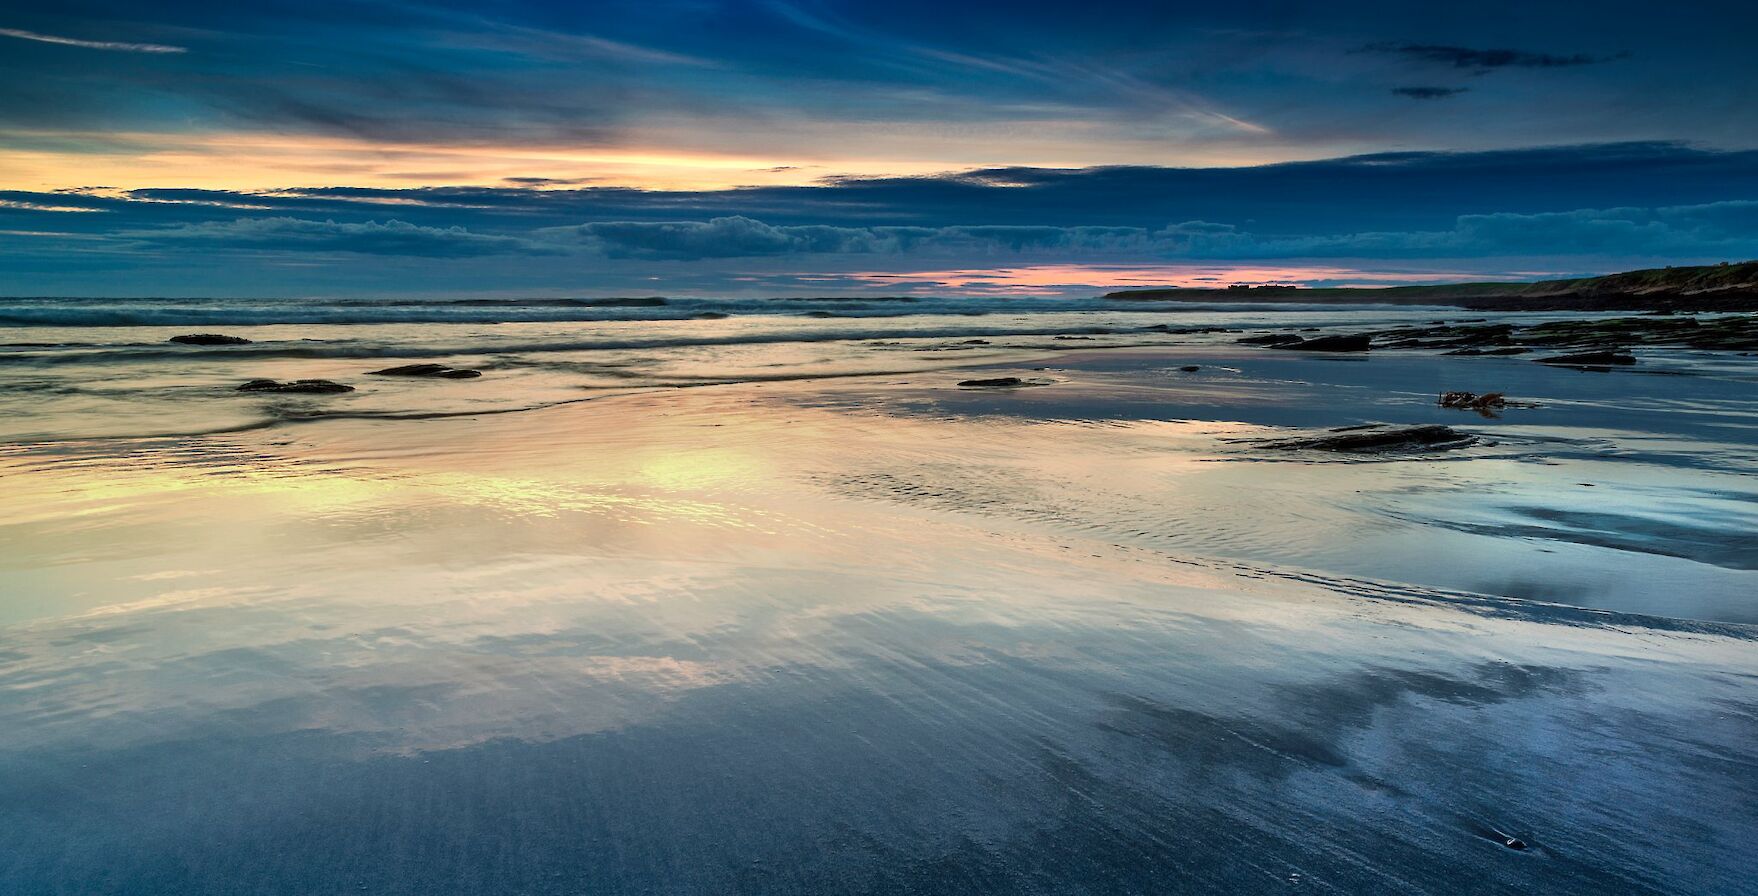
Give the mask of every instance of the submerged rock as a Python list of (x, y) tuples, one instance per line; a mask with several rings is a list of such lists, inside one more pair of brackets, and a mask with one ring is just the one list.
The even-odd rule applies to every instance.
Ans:
[(1452, 391), (1440, 395), (1439, 405), (1444, 408), (1475, 410), (1482, 411), (1502, 408), (1508, 405), (1503, 393), (1497, 392), (1479, 394), (1466, 391)]
[(1348, 453), (1374, 454), (1419, 451), (1442, 451), (1468, 447), (1478, 442), (1477, 437), (1442, 425), (1425, 425), (1406, 427), (1387, 427), (1377, 424), (1341, 428), (1320, 436), (1262, 442), (1263, 447), (1284, 450), (1315, 450)]
[(428, 363), (399, 366), (368, 372), (372, 375), (429, 378), (459, 379), (481, 377), (481, 371), (476, 370), (452, 368), (437, 364)]
[(990, 388), (1009, 388), (1040, 385), (1046, 385), (1042, 382), (1016, 377), (1000, 377), (998, 378), (976, 379), (961, 381), (956, 385), (963, 387)]
[(203, 346), (239, 345), (252, 344), (251, 340), (241, 337), (219, 334), (203, 333), (173, 336), (168, 341), (172, 343)]
[(1304, 351), (1333, 352), (1367, 352), (1370, 347), (1370, 337), (1366, 335), (1353, 334), (1324, 336), (1270, 345), (1271, 348)]
[(1477, 348), (1508, 345), (1514, 330), (1512, 323), (1491, 325), (1445, 325), (1425, 327), (1405, 327), (1370, 334), (1380, 339), (1380, 348)]
[(1235, 340), (1240, 344), (1275, 346), (1306, 341), (1302, 337), (1291, 334), (1267, 334), (1263, 335), (1244, 337)]
[(1534, 359), (1538, 363), (1572, 366), (1596, 366), (1631, 365), (1636, 363), (1636, 359), (1627, 352), (1617, 351), (1598, 351)]
[(1497, 348), (1474, 348), (1460, 349), (1443, 353), (1448, 355), (1463, 356), (1510, 356), (1528, 353), (1530, 349), (1523, 347), (1510, 346)]
[(1213, 326), (1179, 327), (1173, 327), (1168, 324), (1161, 323), (1142, 327), (1141, 331), (1174, 334), (1202, 334), (1232, 332), (1239, 332), (1236, 328)]
[(236, 391), (247, 392), (285, 393), (300, 394), (335, 394), (355, 391), (354, 387), (327, 380), (317, 379), (296, 380), (284, 383), (268, 379), (259, 379), (249, 381), (236, 387)]
[(725, 312), (711, 311), (704, 311), (692, 315), (693, 319), (706, 320), (717, 320), (726, 319), (731, 316)]
[(1440, 395), (1439, 407), (1475, 411), (1486, 418), (1499, 417), (1499, 411), (1510, 408), (1536, 408), (1541, 406), (1532, 402), (1507, 399), (1503, 393), (1497, 392), (1479, 394), (1466, 391), (1453, 391)]

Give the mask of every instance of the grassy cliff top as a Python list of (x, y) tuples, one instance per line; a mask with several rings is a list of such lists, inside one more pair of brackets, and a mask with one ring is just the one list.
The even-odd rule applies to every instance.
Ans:
[(1758, 260), (1707, 266), (1666, 267), (1583, 278), (1529, 282), (1487, 282), (1377, 288), (1305, 288), (1276, 286), (1247, 288), (1156, 288), (1124, 290), (1105, 294), (1106, 299), (1144, 301), (1453, 305), (1484, 310), (1558, 310), (1603, 308), (1607, 310), (1758, 310)]

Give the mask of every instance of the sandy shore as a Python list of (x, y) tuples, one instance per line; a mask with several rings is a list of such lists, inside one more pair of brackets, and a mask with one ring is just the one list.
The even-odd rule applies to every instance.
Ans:
[[(393, 355), (293, 351), (292, 333), (244, 328), (266, 351), (246, 365), (205, 355), (17, 364), (46, 387), (35, 405), (16, 395), (0, 466), (6, 595), (0, 602), (0, 878), (28, 893), (1073, 892), (1742, 893), (1758, 828), (1758, 476), (1758, 369), (1739, 355), (1653, 347), (1634, 368), (1609, 373), (1419, 350), (1332, 357), (1234, 344), (1238, 334), (1141, 334), (1154, 319), (907, 322), (845, 340), (735, 340), (753, 324), (702, 320), (695, 345), (538, 351), (534, 331), (499, 327), (500, 348), (423, 357), (486, 371), (479, 380), (435, 382), (361, 376)], [(1395, 457), (1265, 451), (1262, 441), (1371, 423), (1448, 425), (1477, 438), (1459, 450)], [(232, 396), (230, 384), (254, 376), (344, 378), (360, 389), (342, 396)], [(1436, 406), (1449, 390), (1500, 391), (1533, 405), (1486, 416)], [(962, 389), (957, 382), (1006, 376), (1039, 385)]]

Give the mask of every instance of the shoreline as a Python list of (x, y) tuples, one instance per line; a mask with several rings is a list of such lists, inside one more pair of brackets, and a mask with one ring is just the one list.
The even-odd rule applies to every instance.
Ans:
[[(990, 333), (946, 335), (943, 319), (889, 318), (883, 339), (847, 338), (848, 321), (772, 317), (668, 323), (371, 325), (57, 331), (70, 345), (10, 352), (3, 431), (56, 437), (0, 449), (8, 592), (0, 610), (0, 828), (16, 833), (0, 873), (26, 890), (229, 892), (448, 892), (466, 870), (488, 890), (720, 893), (967, 890), (1076, 892), (1096, 880), (1140, 892), (1262, 889), (1266, 866), (1338, 889), (1449, 892), (1462, 879), (1507, 892), (1741, 893), (1743, 844), (1758, 834), (1752, 677), (1757, 675), (1758, 361), (1732, 351), (1629, 342), (1636, 363), (1598, 371), (1513, 356), (1449, 354), (1458, 340), (1591, 340), (1689, 324), (1677, 317), (1450, 320), (1425, 312), (1219, 313), (1189, 322), (1112, 310), (960, 322)], [(346, 383), (354, 391), (315, 395), (235, 391), (252, 378)], [(1369, 343), (1367, 352), (1241, 345), (1254, 334), (1334, 346)], [(132, 439), (126, 433), (254, 422), (257, 427)], [(380, 375), (385, 371), (478, 370), (470, 379)]]

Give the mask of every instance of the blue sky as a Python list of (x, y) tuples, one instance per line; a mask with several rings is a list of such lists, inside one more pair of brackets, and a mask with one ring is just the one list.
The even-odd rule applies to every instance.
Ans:
[(0, 293), (105, 295), (811, 293), (1058, 290), (1077, 294), (1117, 285), (1228, 280), (1371, 283), (1572, 273), (1758, 257), (1758, 60), (1747, 47), (1758, 16), (1747, 4), (1527, 3), (1089, 3), (608, 2), (586, 3), (74, 2), (0, 5)]

